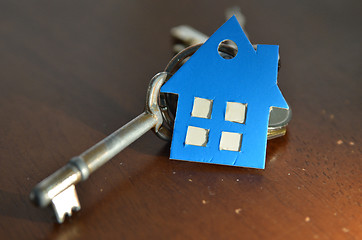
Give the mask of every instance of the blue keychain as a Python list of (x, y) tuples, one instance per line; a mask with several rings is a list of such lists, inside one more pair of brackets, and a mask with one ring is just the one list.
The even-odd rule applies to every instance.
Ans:
[[(174, 123), (170, 158), (181, 160), (255, 168), (264, 168), (269, 117), (271, 107), (289, 108), (277, 85), (278, 61), (278, 45), (258, 45), (255, 50), (234, 16), (232, 17), (211, 36), (193, 55), (161, 88), (161, 92), (178, 94), (178, 101), (176, 115)], [(235, 43), (237, 48), (235, 55), (228, 58), (220, 54), (220, 44)]]
[(78, 182), (86, 180), (92, 173), (149, 130), (153, 129), (157, 135), (166, 140), (172, 140), (170, 158), (175, 159), (207, 163), (256, 168), (265, 168), (266, 143), (268, 139), (284, 135), (291, 115), (287, 105), (277, 85), (278, 61), (278, 46), (272, 45), (262, 45), (252, 46), (235, 17), (232, 17), (203, 44), (192, 46), (183, 50), (172, 59), (165, 71), (155, 75), (151, 81), (147, 93), (145, 111), (134, 119), (95, 145), (78, 156), (74, 157), (63, 167), (36, 185), (30, 195), (31, 202), (40, 207), (45, 207), (52, 204), (58, 222), (62, 223), (66, 215), (71, 216), (73, 211), (81, 210), (75, 186)]

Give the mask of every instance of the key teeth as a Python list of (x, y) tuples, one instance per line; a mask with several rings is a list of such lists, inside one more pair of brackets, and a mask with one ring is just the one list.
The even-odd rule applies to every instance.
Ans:
[(65, 216), (71, 217), (73, 211), (79, 211), (81, 208), (74, 185), (72, 185), (65, 190), (52, 199), (52, 205), (55, 212), (56, 220), (57, 218), (58, 223), (63, 223), (65, 218)]
[(71, 210), (59, 215), (59, 213), (55, 210), (55, 206), (54, 208), (56, 217), (58, 223), (63, 223), (66, 217), (67, 215), (67, 217), (71, 217), (73, 212), (79, 211), (81, 209), (80, 206), (78, 207), (72, 207), (72, 209)]

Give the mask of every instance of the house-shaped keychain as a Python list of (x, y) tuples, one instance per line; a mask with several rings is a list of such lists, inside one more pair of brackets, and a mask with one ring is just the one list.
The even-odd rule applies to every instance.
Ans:
[[(232, 17), (211, 36), (199, 49), (161, 88), (161, 92), (178, 94), (178, 102), (172, 140), (170, 158), (174, 159), (263, 169), (265, 166), (267, 135), (269, 116), (271, 107), (289, 108), (277, 85), (278, 61), (278, 45), (265, 45), (259, 44), (255, 50), (240, 26), (236, 18)], [(218, 51), (219, 45), (225, 40), (235, 43), (237, 47), (237, 53), (232, 59), (225, 59)]]

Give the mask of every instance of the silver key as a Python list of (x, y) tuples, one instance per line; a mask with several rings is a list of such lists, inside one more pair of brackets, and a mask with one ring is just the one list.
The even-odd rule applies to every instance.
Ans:
[(62, 223), (66, 215), (72, 216), (72, 211), (79, 211), (81, 207), (76, 193), (75, 186), (78, 182), (86, 180), (89, 176), (92, 173), (141, 136), (148, 131), (152, 129), (156, 132), (160, 132), (164, 131), (162, 125), (163, 121), (163, 117), (159, 108), (158, 102), (160, 88), (166, 80), (168, 74), (165, 72), (157, 74), (151, 81), (147, 93), (145, 112), (140, 115), (80, 155), (71, 159), (67, 164), (35, 186), (30, 195), (30, 199), (39, 207), (45, 207), (52, 204), (58, 222)]

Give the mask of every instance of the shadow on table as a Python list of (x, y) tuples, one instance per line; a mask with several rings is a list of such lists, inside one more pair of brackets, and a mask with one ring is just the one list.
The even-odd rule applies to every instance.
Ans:
[(0, 190), (0, 215), (10, 217), (21, 219), (25, 219), (33, 221), (40, 222), (48, 223), (52, 221), (51, 211), (46, 211), (39, 209), (32, 205), (30, 201), (28, 196), (16, 193), (8, 192), (9, 191)]

